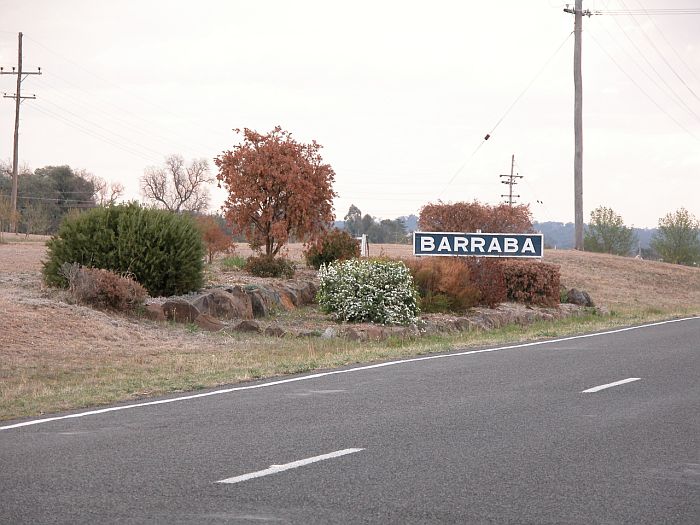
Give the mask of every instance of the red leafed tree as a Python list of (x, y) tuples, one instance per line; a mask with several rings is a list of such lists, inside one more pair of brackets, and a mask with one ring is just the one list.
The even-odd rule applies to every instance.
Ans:
[(209, 265), (213, 262), (214, 255), (224, 252), (229, 253), (234, 249), (233, 239), (222, 229), (220, 225), (214, 217), (209, 215), (196, 217), (196, 222), (201, 234), (207, 250)]
[(247, 128), (243, 130), (243, 142), (214, 159), (219, 171), (217, 178), (228, 190), (229, 195), (223, 206), (223, 210), (235, 233), (244, 233), (251, 247), (255, 250), (265, 249), (267, 257), (274, 257), (293, 235), (301, 240), (311, 240), (327, 228), (333, 219), (332, 200), (336, 195), (332, 188), (335, 173), (329, 164), (324, 163), (319, 151), (323, 147), (314, 141), (309, 144), (298, 143), (290, 133), (278, 126), (265, 135)]
[(423, 231), (437, 231), (474, 232), (478, 229), (485, 233), (527, 233), (532, 231), (532, 218), (529, 206), (525, 205), (510, 206), (506, 204), (492, 206), (475, 201), (467, 202), (445, 203), (438, 201), (438, 203), (431, 203), (426, 205), (420, 210), (419, 225)]

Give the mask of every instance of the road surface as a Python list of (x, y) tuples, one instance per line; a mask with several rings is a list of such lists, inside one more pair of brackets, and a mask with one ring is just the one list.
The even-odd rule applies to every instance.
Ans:
[(0, 423), (0, 523), (492, 523), (700, 523), (700, 318), (554, 341), (462, 352), (236, 386), (221, 390), (38, 420)]

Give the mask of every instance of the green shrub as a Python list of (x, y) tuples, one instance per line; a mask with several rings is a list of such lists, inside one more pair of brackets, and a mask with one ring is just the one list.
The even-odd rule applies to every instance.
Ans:
[(258, 277), (278, 277), (293, 278), (295, 271), (295, 267), (293, 263), (286, 259), (269, 257), (265, 255), (255, 257), (249, 257), (245, 266), (245, 270), (251, 274)]
[(322, 310), (333, 315), (337, 320), (356, 322), (374, 322), (384, 324), (408, 324), (414, 321), (418, 311), (418, 296), (410, 272), (403, 262), (397, 261), (352, 259), (344, 261), (338, 261), (322, 266), (319, 271), (320, 285), (317, 298)]
[(201, 288), (203, 281), (203, 259), (205, 252), (200, 233), (189, 216), (156, 209), (142, 208), (136, 203), (96, 208), (79, 215), (66, 218), (61, 225), (56, 236), (47, 242), (48, 258), (43, 264), (43, 274), (46, 284), (67, 287), (67, 280), (59, 271), (63, 263), (77, 263), (82, 266), (104, 269), (132, 275), (153, 296), (182, 294)]
[(147, 295), (146, 289), (129, 276), (123, 276), (107, 270), (92, 268), (81, 268), (77, 263), (64, 263), (60, 271), (68, 280), (69, 287), (72, 297), (77, 303), (84, 304), (103, 309), (111, 309), (119, 311), (133, 311), (143, 303)]
[(469, 269), (463, 260), (443, 257), (428, 257), (417, 259), (412, 259), (404, 261), (409, 268), (420, 294), (420, 303), (421, 311), (430, 312), (462, 312), (478, 303), (479, 295), (479, 290), (471, 280)]
[(222, 259), (221, 262), (221, 266), (222, 270), (226, 271), (230, 271), (239, 270), (245, 268), (247, 261), (246, 257), (238, 256), (230, 256)]
[(330, 263), (337, 260), (345, 260), (360, 257), (360, 247), (357, 240), (350, 234), (346, 231), (333, 228), (322, 235), (316, 242), (312, 243), (304, 253), (305, 259), (308, 265), (313, 267), (319, 269), (321, 265)]
[(508, 299), (516, 302), (548, 306), (556, 306), (560, 301), (560, 269), (556, 266), (535, 261), (511, 260), (503, 260), (502, 265)]

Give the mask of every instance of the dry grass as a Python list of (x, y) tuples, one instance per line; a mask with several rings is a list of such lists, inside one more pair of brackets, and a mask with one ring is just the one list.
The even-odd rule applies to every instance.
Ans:
[[(416, 341), (363, 344), (316, 338), (271, 339), (266, 337), (225, 333), (204, 333), (182, 325), (159, 324), (140, 319), (115, 316), (84, 307), (68, 304), (58, 292), (43, 289), (40, 280), (40, 261), (45, 251), (42, 239), (0, 244), (0, 420), (120, 401), (182, 390), (188, 390), (328, 367), (452, 349), (460, 347), (554, 336), (656, 319), (679, 313), (700, 313), (700, 269), (682, 267), (603, 255), (561, 251), (548, 251), (544, 260), (561, 265), (562, 280), (567, 286), (587, 289), (597, 302), (623, 313), (611, 318), (592, 317), (535, 325), (526, 329), (511, 327), (490, 333), (426, 338)], [(301, 310), (278, 317), (277, 322), (301, 326), (321, 327), (333, 324), (313, 310)], [(410, 246), (373, 245), (371, 255), (410, 256)], [(288, 256), (301, 260), (302, 245), (291, 245)], [(239, 246), (238, 254), (247, 255), (247, 247)], [(212, 271), (212, 279), (222, 275)]]

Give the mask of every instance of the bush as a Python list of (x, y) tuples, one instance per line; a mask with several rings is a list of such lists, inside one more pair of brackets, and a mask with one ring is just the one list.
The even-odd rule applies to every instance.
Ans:
[(560, 278), (559, 267), (535, 261), (511, 260), (505, 260), (501, 263), (506, 286), (508, 299), (516, 302), (548, 306), (556, 306), (560, 300)]
[(330, 263), (337, 260), (345, 260), (360, 257), (360, 248), (358, 242), (352, 235), (345, 231), (333, 228), (322, 235), (316, 242), (312, 243), (304, 253), (305, 258), (308, 265), (313, 267), (319, 269), (321, 265)]
[(478, 303), (492, 308), (503, 302), (507, 299), (507, 291), (503, 271), (499, 260), (487, 258), (469, 258), (466, 262), (470, 275), (470, 279), (473, 285), (478, 291)]
[(247, 261), (246, 257), (238, 256), (230, 256), (222, 259), (221, 262), (221, 266), (222, 270), (226, 271), (230, 271), (239, 270), (245, 268)]
[(324, 312), (332, 314), (337, 320), (355, 322), (372, 322), (384, 324), (408, 324), (414, 321), (418, 313), (418, 296), (410, 272), (403, 262), (379, 260), (353, 259), (344, 261), (337, 261), (321, 267), (319, 272), (320, 286), (317, 296), (319, 304)]
[(248, 272), (253, 275), (259, 277), (278, 277), (293, 278), (295, 271), (294, 264), (289, 260), (282, 258), (275, 258), (264, 255), (256, 257), (249, 257), (244, 268)]
[(203, 259), (205, 252), (200, 234), (191, 217), (162, 210), (142, 208), (136, 203), (96, 208), (79, 215), (66, 218), (61, 225), (56, 236), (47, 242), (48, 258), (43, 264), (44, 281), (49, 285), (65, 287), (69, 284), (59, 270), (64, 263), (75, 263), (86, 267), (99, 268), (132, 275), (153, 296), (182, 294), (201, 288), (203, 281)]
[(207, 251), (209, 265), (213, 262), (214, 255), (218, 253), (224, 253), (231, 254), (235, 249), (232, 237), (226, 233), (214, 216), (208, 215), (196, 217), (196, 223), (201, 235)]
[(462, 312), (478, 303), (479, 291), (470, 278), (469, 269), (463, 260), (453, 258), (429, 257), (404, 261), (410, 270), (420, 295), (420, 307), (422, 311), (431, 312)]
[(129, 276), (122, 276), (107, 270), (91, 268), (83, 268), (75, 263), (64, 263), (61, 268), (61, 274), (65, 276), (68, 281), (69, 289), (73, 298), (77, 303), (84, 304), (103, 309), (111, 309), (119, 311), (132, 311), (143, 303), (147, 295), (146, 289)]

